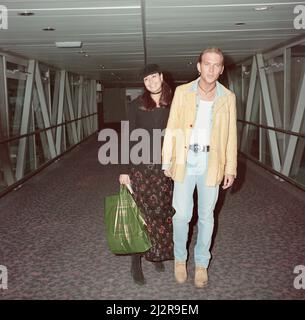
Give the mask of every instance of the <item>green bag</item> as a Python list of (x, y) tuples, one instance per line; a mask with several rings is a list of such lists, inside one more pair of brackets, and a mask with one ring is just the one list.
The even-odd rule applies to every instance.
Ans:
[(110, 251), (116, 254), (125, 254), (145, 252), (152, 246), (148, 235), (145, 221), (131, 194), (124, 185), (121, 185), (119, 194), (105, 197), (105, 219), (107, 240)]

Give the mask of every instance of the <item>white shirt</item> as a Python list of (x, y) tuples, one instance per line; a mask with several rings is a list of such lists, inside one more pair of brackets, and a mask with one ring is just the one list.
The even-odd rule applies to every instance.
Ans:
[(212, 108), (214, 101), (206, 101), (200, 100), (197, 111), (197, 113), (194, 126), (192, 132), (190, 140), (190, 144), (198, 144), (201, 146), (206, 146), (210, 144), (211, 118), (212, 120)]

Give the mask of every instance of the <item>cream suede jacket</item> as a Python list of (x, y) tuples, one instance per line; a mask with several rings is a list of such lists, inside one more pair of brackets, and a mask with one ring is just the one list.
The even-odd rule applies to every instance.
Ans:
[[(235, 94), (226, 88), (218, 82), (216, 82), (216, 98), (213, 107), (209, 157), (206, 181), (206, 186), (215, 186), (221, 183), (225, 174), (229, 174), (236, 177), (237, 163), (237, 137), (236, 114), (236, 101)], [(169, 169), (173, 180), (179, 182), (183, 182), (186, 169), (186, 162), (192, 128), (195, 123), (198, 99), (197, 94), (198, 78), (194, 81), (177, 87), (173, 99), (164, 139), (162, 151), (162, 169)]]

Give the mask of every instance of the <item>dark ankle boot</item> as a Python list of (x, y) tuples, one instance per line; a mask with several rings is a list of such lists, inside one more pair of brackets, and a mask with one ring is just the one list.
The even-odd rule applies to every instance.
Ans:
[(162, 261), (157, 261), (159, 262), (153, 262), (156, 270), (158, 272), (163, 272), (165, 271), (165, 267)]
[(132, 254), (131, 257), (131, 274), (135, 283), (139, 285), (144, 285), (146, 282), (143, 273), (141, 263), (141, 254)]

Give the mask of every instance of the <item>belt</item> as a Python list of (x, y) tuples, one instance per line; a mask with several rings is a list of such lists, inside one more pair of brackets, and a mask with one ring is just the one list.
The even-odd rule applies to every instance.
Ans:
[(191, 144), (193, 145), (189, 145), (189, 149), (193, 151), (194, 153), (203, 152), (209, 152), (210, 148), (210, 146), (209, 145), (205, 146), (202, 146), (198, 144)]

